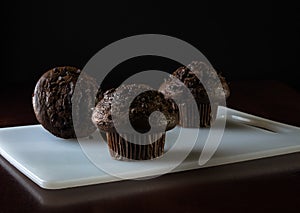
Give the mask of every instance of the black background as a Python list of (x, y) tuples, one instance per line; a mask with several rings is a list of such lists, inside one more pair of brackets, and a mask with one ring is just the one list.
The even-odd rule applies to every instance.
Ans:
[[(196, 4), (189, 1), (163, 3), (163, 1), (140, 1), (134, 2), (114, 1), (16, 1), (2, 6), (2, 49), (1, 87), (20, 85), (26, 87), (33, 88), (36, 82), (44, 72), (56, 66), (70, 65), (82, 68), (92, 56), (105, 46), (119, 39), (138, 34), (151, 33), (170, 35), (185, 40), (197, 48), (208, 58), (212, 65), (230, 81), (248, 79), (273, 79), (282, 81), (299, 90), (297, 75), (298, 71), (300, 30), (299, 7), (295, 5), (285, 4), (277, 5), (270, 1), (262, 1), (255, 3), (229, 3), (225, 1), (216, 2), (212, 1), (200, 1)], [(179, 66), (170, 60), (153, 57), (146, 57), (132, 60), (119, 69), (122, 75), (112, 75), (108, 82), (114, 83), (119, 81), (132, 73), (147, 69), (158, 69), (171, 72)]]

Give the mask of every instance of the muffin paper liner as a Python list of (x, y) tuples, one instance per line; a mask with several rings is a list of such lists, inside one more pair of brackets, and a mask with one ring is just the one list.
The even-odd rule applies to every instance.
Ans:
[[(106, 134), (107, 138), (107, 142), (109, 147), (110, 155), (114, 158), (118, 160), (147, 160), (156, 158), (163, 155), (164, 151), (165, 137), (165, 133), (150, 134), (145, 136), (141, 136), (133, 134), (119, 134), (115, 132), (107, 132)], [(133, 140), (135, 143), (128, 142)], [(153, 144), (149, 142), (154, 141)], [(141, 144), (148, 144), (146, 145), (139, 145)]]
[[(210, 104), (209, 103), (205, 104), (198, 104), (198, 107), (193, 104), (178, 104), (180, 117), (179, 121), (179, 125), (180, 125), (185, 128), (197, 128), (210, 127), (211, 123), (215, 120), (216, 111), (214, 108), (214, 113), (212, 113), (212, 108)], [(199, 116), (200, 120), (195, 116), (199, 111)]]

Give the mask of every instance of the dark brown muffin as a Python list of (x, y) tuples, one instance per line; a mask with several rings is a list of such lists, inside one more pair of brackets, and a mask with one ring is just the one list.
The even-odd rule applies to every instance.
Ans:
[[(230, 96), (230, 91), (227, 83), (225, 79), (221, 74), (216, 72), (214, 68), (205, 63), (201, 61), (194, 61), (190, 64), (179, 68), (173, 72), (171, 77), (164, 82), (160, 87), (159, 91), (160, 91), (168, 98), (172, 98), (176, 100), (182, 100), (182, 103), (178, 105), (180, 114), (179, 124), (185, 127), (209, 127), (212, 121), (214, 121), (217, 109), (217, 107), (221, 101), (222, 97), (226, 99)], [(195, 109), (195, 105), (190, 104), (191, 100), (185, 95), (183, 91), (183, 87), (187, 87), (193, 95), (189, 97), (195, 100), (197, 106)], [(199, 113), (200, 120), (194, 118), (196, 113)], [(205, 83), (206, 87), (205, 88), (201, 82)], [(221, 86), (218, 82), (218, 78), (221, 83)], [(178, 80), (175, 79), (180, 79), (180, 83)], [(197, 77), (199, 75), (200, 79)], [(209, 96), (211, 99), (210, 101)]]
[[(92, 109), (98, 101), (104, 94), (99, 90), (95, 79), (83, 73), (81, 75), (81, 70), (77, 68), (68, 66), (57, 67), (48, 71), (42, 75), (36, 84), (32, 99), (34, 111), (37, 119), (42, 125), (43, 127), (54, 135), (65, 139), (79, 137), (83, 137), (87, 136), (95, 130), (95, 128), (90, 118), (92, 113)], [(73, 97), (75, 86), (80, 81), (80, 85), (79, 94)], [(73, 120), (72, 111), (72, 102), (74, 107), (75, 118)], [(76, 127), (76, 135), (74, 129)], [(98, 91), (97, 95), (95, 91)]]
[[(176, 104), (170, 99), (166, 99), (162, 93), (154, 90), (148, 86), (141, 84), (133, 84), (129, 85), (124, 85), (116, 89), (108, 90), (104, 95), (103, 99), (98, 103), (93, 112), (92, 119), (95, 125), (101, 130), (107, 132), (107, 138), (111, 156), (119, 160), (143, 160), (152, 159), (160, 156), (164, 153), (165, 132), (175, 127), (178, 121), (178, 109)], [(162, 112), (166, 119), (160, 119), (159, 116), (152, 113), (157, 111)], [(132, 132), (130, 126), (132, 126), (135, 131), (146, 134), (140, 135)], [(145, 92), (139, 93), (142, 89)], [(151, 128), (151, 133), (147, 133)], [(129, 119), (125, 118), (129, 115)], [(149, 123), (149, 116), (151, 125)]]

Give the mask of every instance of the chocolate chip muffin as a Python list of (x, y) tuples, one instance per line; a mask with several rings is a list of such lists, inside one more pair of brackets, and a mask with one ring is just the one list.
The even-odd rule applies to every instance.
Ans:
[[(225, 78), (221, 74), (216, 72), (213, 67), (201, 61), (194, 61), (187, 66), (182, 66), (172, 73), (169, 79), (166, 79), (164, 83), (160, 86), (159, 91), (163, 93), (168, 98), (172, 98), (175, 100), (182, 100), (182, 103), (178, 104), (180, 116), (179, 123), (182, 127), (198, 128), (199, 127), (210, 127), (216, 116), (218, 106), (223, 98), (227, 99), (231, 93)], [(183, 91), (184, 87), (188, 88), (192, 96), (186, 96)], [(191, 98), (193, 98), (197, 105), (191, 103)], [(195, 116), (197, 112), (200, 116)], [(221, 81), (221, 84), (217, 83)]]
[(165, 98), (163, 94), (144, 84), (131, 84), (129, 85), (123, 85), (116, 89), (111, 89), (104, 93), (103, 99), (99, 102), (95, 108), (92, 116), (92, 120), (99, 129), (106, 132), (107, 140), (110, 153), (112, 157), (118, 160), (146, 160), (155, 158), (161, 156), (164, 152), (165, 136), (165, 132), (175, 127), (178, 122), (178, 108), (174, 101)]
[[(90, 118), (92, 114), (92, 109), (95, 105), (103, 96), (102, 90), (98, 90), (98, 86), (94, 78), (91, 77), (84, 73), (81, 73), (81, 70), (77, 68), (69, 66), (62, 67), (57, 67), (50, 70), (43, 74), (36, 84), (32, 98), (33, 108), (37, 119), (43, 127), (55, 136), (67, 139), (69, 138), (84, 137), (95, 131), (95, 128)], [(80, 83), (79, 95), (73, 97), (75, 86), (79, 81)], [(75, 113), (76, 117), (73, 119), (72, 113)], [(72, 102), (74, 107), (72, 111)], [(76, 135), (74, 128), (76, 128)]]

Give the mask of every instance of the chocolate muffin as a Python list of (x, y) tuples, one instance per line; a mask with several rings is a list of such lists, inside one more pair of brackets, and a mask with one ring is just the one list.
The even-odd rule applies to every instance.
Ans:
[[(225, 78), (221, 74), (216, 72), (213, 67), (201, 61), (194, 61), (187, 66), (183, 66), (174, 71), (170, 77), (160, 86), (159, 91), (163, 93), (168, 98), (172, 98), (175, 100), (182, 100), (181, 104), (178, 104), (180, 116), (179, 123), (182, 127), (198, 128), (199, 127), (210, 127), (216, 116), (218, 106), (223, 98), (227, 99), (231, 93)], [(183, 92), (183, 87), (187, 87), (192, 95), (188, 98)], [(195, 99), (196, 105), (191, 103), (190, 98)], [(203, 86), (202, 82), (205, 83), (206, 87)], [(218, 78), (221, 83), (221, 85), (218, 83)], [(199, 112), (199, 117), (195, 116)]]
[[(92, 109), (103, 96), (102, 91), (98, 89), (95, 79), (84, 73), (81, 74), (81, 70), (77, 68), (69, 66), (62, 67), (56, 67), (44, 73), (38, 81), (35, 87), (32, 99), (33, 106), (36, 117), (43, 127), (55, 136), (67, 139), (69, 138), (84, 137), (94, 132), (96, 128), (91, 121)], [(80, 86), (79, 95), (73, 97), (75, 86), (80, 81)], [(73, 120), (72, 111), (72, 102), (74, 107), (73, 109), (76, 116)], [(74, 128), (76, 128), (76, 135)], [(95, 91), (98, 91), (97, 95)]]
[[(106, 132), (107, 140), (110, 153), (112, 157), (118, 160), (146, 160), (155, 158), (161, 156), (164, 152), (165, 136), (165, 132), (175, 127), (178, 122), (178, 108), (174, 101), (170, 99), (166, 99), (163, 94), (144, 84), (132, 84), (128, 85), (123, 85), (116, 89), (111, 89), (104, 93), (103, 99), (99, 102), (95, 108), (92, 116), (92, 120), (99, 129)], [(163, 113), (164, 119), (160, 113), (154, 113), (158, 111)]]

